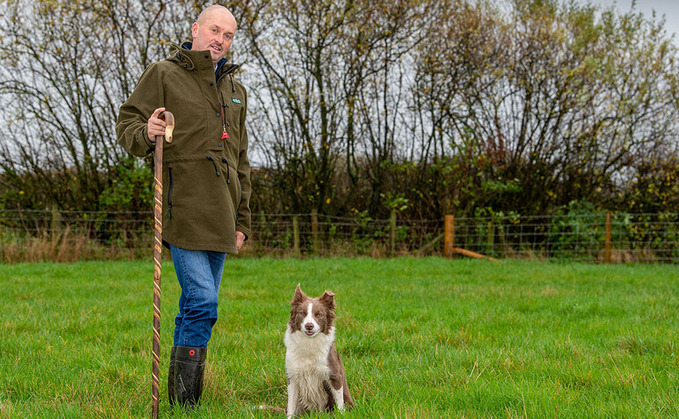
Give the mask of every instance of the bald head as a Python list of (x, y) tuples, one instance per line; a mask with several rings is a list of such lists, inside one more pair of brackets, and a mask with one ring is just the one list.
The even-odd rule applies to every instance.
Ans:
[(236, 21), (233, 15), (226, 7), (221, 5), (216, 4), (207, 7), (200, 13), (196, 22), (199, 24), (203, 23), (207, 20), (214, 15), (220, 15), (226, 19), (233, 21), (233, 25), (236, 25)]
[(233, 15), (226, 7), (219, 5), (212, 5), (203, 10), (200, 14), (197, 20), (192, 26), (192, 31), (193, 43), (191, 49), (201, 51), (205, 50), (209, 51), (213, 62), (216, 63), (224, 57), (230, 47), (237, 28), (237, 24)]

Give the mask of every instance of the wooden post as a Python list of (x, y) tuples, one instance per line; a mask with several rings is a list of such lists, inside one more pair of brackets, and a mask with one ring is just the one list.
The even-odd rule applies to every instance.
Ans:
[(454, 215), (445, 215), (444, 232), (444, 247), (443, 251), (444, 257), (453, 258), (454, 238)]
[(605, 262), (610, 265), (612, 257), (611, 259), (612, 254), (611, 249), (612, 224), (612, 215), (610, 211), (606, 212), (605, 233)]
[(505, 228), (504, 224), (500, 223), (498, 226), (498, 237), (500, 244), (501, 250), (504, 257), (507, 257), (509, 253), (505, 237)]
[(300, 246), (299, 227), (299, 223), (297, 215), (294, 215), (292, 219), (293, 223), (293, 250), (296, 256), (300, 254)]
[(396, 211), (392, 210), (391, 212), (390, 221), (390, 255), (394, 257), (396, 250)]
[(487, 235), (487, 253), (493, 253), (495, 249), (494, 242), (495, 235), (494, 226), (494, 220), (492, 219), (487, 224), (488, 228)]
[(312, 233), (312, 238), (313, 250), (316, 255), (320, 254), (320, 247), (318, 225), (318, 214), (316, 209), (313, 209), (311, 213)]
[(497, 260), (479, 253), (460, 248), (453, 247), (453, 253), (458, 253), (468, 257), (470, 257), (478, 259), (487, 259), (493, 261)]
[(61, 215), (58, 210), (56, 205), (53, 205), (51, 209), (51, 223), (50, 227), (51, 233), (51, 238), (53, 242), (56, 242), (61, 232)]

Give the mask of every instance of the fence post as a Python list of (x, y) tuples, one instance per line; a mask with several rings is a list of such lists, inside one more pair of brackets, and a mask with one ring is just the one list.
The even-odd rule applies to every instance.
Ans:
[(312, 233), (312, 238), (313, 250), (316, 255), (320, 254), (320, 247), (318, 227), (318, 213), (316, 209), (313, 209), (311, 213)]
[(390, 253), (393, 257), (396, 251), (396, 211), (392, 209), (390, 219)]
[(58, 210), (57, 206), (53, 205), (51, 208), (51, 215), (50, 232), (52, 241), (56, 241), (61, 232), (61, 214)]
[(296, 256), (300, 254), (300, 248), (299, 227), (299, 223), (297, 215), (293, 215), (292, 219), (293, 223), (293, 250)]
[(509, 253), (505, 237), (505, 227), (503, 223), (498, 224), (498, 239), (500, 243), (502, 254), (505, 257), (507, 257)]
[(612, 215), (610, 211), (607, 211), (606, 215), (605, 230), (605, 263), (610, 264), (611, 262), (611, 247), (612, 225)]
[(487, 250), (483, 253), (489, 254), (493, 254), (495, 249), (494, 238), (495, 240), (495, 232), (494, 223), (495, 221), (492, 217), (488, 223), (487, 240), (487, 246), (486, 244)]
[(444, 225), (444, 257), (453, 258), (454, 236), (454, 215), (446, 215)]

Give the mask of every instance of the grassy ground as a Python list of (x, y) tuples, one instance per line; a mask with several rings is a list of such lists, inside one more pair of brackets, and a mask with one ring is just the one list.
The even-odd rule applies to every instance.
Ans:
[[(678, 352), (679, 268), (675, 266), (612, 266), (505, 261), (499, 262), (403, 258), (387, 260), (355, 259), (296, 260), (228, 259), (221, 291), (220, 317), (210, 345), (203, 406), (192, 418), (275, 417), (273, 413), (257, 411), (257, 405), (286, 406), (283, 335), (294, 288), (299, 281), (307, 294), (317, 295), (327, 288), (335, 292), (338, 306), (337, 344), (344, 361), (352, 394), (358, 406), (343, 418), (398, 417), (678, 417)], [(117, 418), (150, 416), (151, 323), (152, 319), (152, 264), (135, 262), (0, 265), (0, 417), (75, 417)], [(163, 273), (161, 400), (161, 417), (184, 418), (183, 412), (171, 410), (166, 400), (167, 362), (179, 289), (169, 262)]]

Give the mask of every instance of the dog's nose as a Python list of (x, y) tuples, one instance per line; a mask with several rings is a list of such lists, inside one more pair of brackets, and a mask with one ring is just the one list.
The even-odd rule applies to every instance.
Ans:
[(310, 322), (305, 324), (305, 329), (309, 331), (313, 330), (314, 326), (312, 322), (311, 324)]

